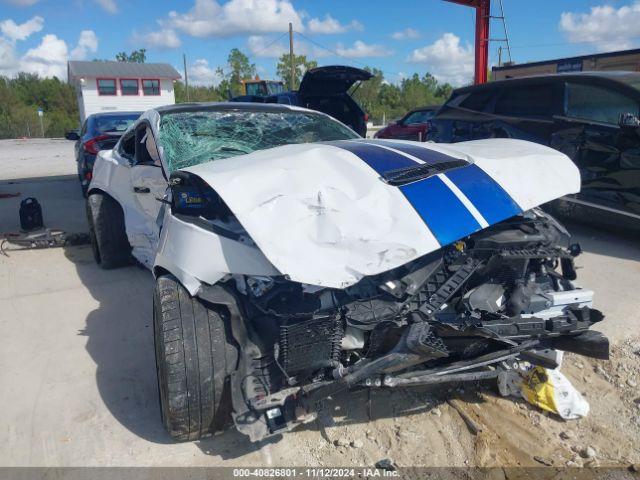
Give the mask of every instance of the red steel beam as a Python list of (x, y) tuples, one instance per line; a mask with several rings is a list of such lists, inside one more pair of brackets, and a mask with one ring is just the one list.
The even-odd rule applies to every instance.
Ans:
[(489, 43), (490, 2), (490, 0), (444, 0), (449, 2), (476, 8), (475, 17), (476, 21), (475, 32), (475, 67), (474, 76), (475, 84), (487, 83)]

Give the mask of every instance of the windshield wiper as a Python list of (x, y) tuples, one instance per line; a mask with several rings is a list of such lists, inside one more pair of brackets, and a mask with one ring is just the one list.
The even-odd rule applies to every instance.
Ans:
[(468, 165), (468, 162), (464, 160), (455, 160), (433, 164), (422, 164), (414, 166), (391, 170), (384, 173), (382, 177), (388, 185), (401, 186), (410, 183), (428, 178), (435, 175)]

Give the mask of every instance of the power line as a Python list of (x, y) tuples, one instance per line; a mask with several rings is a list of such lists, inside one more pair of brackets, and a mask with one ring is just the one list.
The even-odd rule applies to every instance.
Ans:
[[(351, 63), (356, 64), (362, 67), (369, 67), (369, 65), (363, 63), (341, 54), (338, 52), (321, 44), (314, 40), (301, 33), (296, 31), (295, 33), (299, 35), (306, 40), (320, 48), (334, 55), (344, 59)], [(377, 69), (386, 75), (395, 76), (402, 79), (407, 77), (399, 73), (393, 72), (389, 72)]]

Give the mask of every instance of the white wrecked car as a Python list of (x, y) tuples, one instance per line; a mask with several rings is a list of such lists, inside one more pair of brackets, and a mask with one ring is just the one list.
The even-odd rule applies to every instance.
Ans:
[(181, 104), (147, 111), (125, 134), (113, 150), (99, 153), (89, 191), (88, 215), (95, 258), (106, 269), (128, 264), (132, 255), (155, 275), (154, 326), (158, 381), (164, 423), (173, 439), (194, 440), (223, 428), (232, 418), (238, 430), (255, 440), (287, 430), (313, 417), (315, 403), (344, 389), (363, 386), (390, 388), (497, 377), (496, 365), (514, 357), (553, 368), (548, 349), (556, 348), (599, 358), (608, 358), (608, 340), (588, 328), (604, 316), (591, 307), (593, 292), (576, 286), (573, 259), (580, 247), (570, 244), (568, 232), (537, 206), (580, 189), (579, 173), (569, 158), (555, 150), (524, 141), (499, 139), (466, 142), (451, 145), (363, 139), (325, 114), (276, 104)]

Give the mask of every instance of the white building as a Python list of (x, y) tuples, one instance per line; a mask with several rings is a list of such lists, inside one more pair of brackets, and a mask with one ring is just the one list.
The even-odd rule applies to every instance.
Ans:
[(80, 115), (81, 123), (88, 116), (94, 113), (113, 111), (144, 111), (151, 108), (175, 103), (175, 99), (173, 82), (182, 77), (170, 64), (121, 62), (111, 61), (68, 61), (68, 82), (75, 87)]

